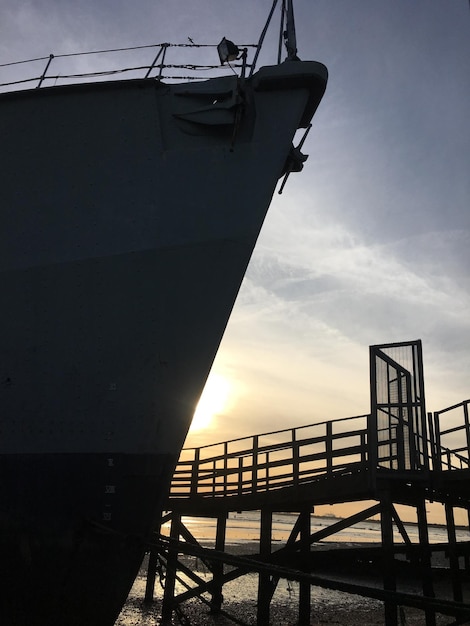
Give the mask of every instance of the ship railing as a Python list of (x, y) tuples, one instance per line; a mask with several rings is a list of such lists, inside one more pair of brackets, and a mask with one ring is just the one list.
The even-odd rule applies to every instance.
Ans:
[(170, 498), (207, 497), (226, 497), (260, 493), (310, 483), (340, 473), (351, 473), (365, 470), (368, 461), (367, 416), (362, 415), (266, 433), (196, 448), (188, 448), (183, 450), (175, 471), (171, 487)]
[[(0, 64), (0, 93), (52, 86), (104, 81), (121, 78), (153, 78), (160, 81), (170, 82), (199, 81), (214, 77), (235, 74), (241, 77), (254, 67), (253, 60), (249, 60), (249, 55), (255, 57), (259, 46), (254, 44), (239, 45), (240, 55), (237, 60), (221, 64), (216, 45), (191, 43), (175, 44), (165, 42), (142, 46), (63, 54), (57, 54), (9, 63)], [(188, 56), (195, 62), (186, 63)]]

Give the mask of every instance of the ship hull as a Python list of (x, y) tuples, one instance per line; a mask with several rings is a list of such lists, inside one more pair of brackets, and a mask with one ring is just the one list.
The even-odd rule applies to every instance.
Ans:
[[(113, 624), (118, 616), (140, 565), (145, 547), (140, 531), (147, 531), (156, 520), (173, 466), (173, 458), (163, 455), (115, 455), (110, 468), (108, 455), (34, 455), (3, 456), (0, 460), (2, 478), (1, 497), (9, 502), (8, 512), (2, 521), (0, 576), (9, 592), (1, 595), (0, 612), (4, 624), (48, 626), (68, 625), (73, 626)], [(116, 531), (105, 522), (97, 522), (97, 511), (112, 511)], [(110, 503), (114, 493), (105, 493), (105, 486), (112, 481), (120, 486), (120, 498)]]
[(0, 412), (0, 575), (4, 583), (0, 592), (0, 619), (11, 626), (67, 624), (113, 625), (132, 584), (149, 537), (163, 507), (172, 472), (221, 339), (279, 176), (283, 173), (295, 130), (308, 122), (323, 94), (327, 74), (321, 64), (293, 62), (283, 69), (266, 68), (245, 83), (231, 76), (195, 85), (166, 86), (150, 80), (76, 86), (5, 95), (0, 100), (2, 232), (0, 242)]

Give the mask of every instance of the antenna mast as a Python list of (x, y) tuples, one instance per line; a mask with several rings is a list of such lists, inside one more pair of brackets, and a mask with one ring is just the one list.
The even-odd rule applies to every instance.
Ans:
[(293, 7), (293, 0), (287, 0), (286, 30), (284, 31), (285, 43), (287, 50), (287, 61), (299, 60), (297, 54), (297, 48), (295, 26), (294, 14)]

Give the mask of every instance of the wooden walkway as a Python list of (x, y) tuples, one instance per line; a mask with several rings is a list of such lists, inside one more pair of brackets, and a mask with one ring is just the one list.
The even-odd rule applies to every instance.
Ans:
[[(464, 508), (470, 515), (470, 445), (469, 400), (428, 416), (430, 436), (424, 447), (429, 455), (421, 468), (408, 468), (401, 455), (400, 433), (394, 428), (375, 436), (370, 431), (371, 417), (364, 415), (266, 433), (183, 451), (175, 471), (167, 504), (168, 515), (163, 519), (172, 523), (170, 537), (161, 536), (156, 551), (162, 555), (167, 572), (163, 616), (170, 620), (173, 609), (185, 600), (209, 591), (212, 595), (211, 611), (222, 611), (222, 587), (227, 581), (251, 571), (259, 572), (258, 625), (269, 624), (269, 604), (278, 580), (283, 577), (298, 580), (303, 592), (299, 606), (299, 624), (310, 624), (310, 584), (384, 600), (386, 626), (397, 626), (397, 606), (420, 608), (424, 613), (426, 626), (435, 626), (437, 613), (452, 616), (454, 625), (470, 620), (470, 596), (464, 591), (470, 582), (470, 542), (456, 542), (454, 508)], [(261, 510), (259, 553), (247, 559), (225, 553), (226, 520), (230, 511)], [(312, 546), (326, 538), (331, 540), (336, 533), (378, 513), (381, 520), (382, 544), (375, 548), (333, 549), (318, 554)], [(364, 510), (345, 520), (334, 520), (329, 528), (310, 534), (310, 515), (316, 505), (364, 501)], [(441, 502), (445, 508), (448, 536), (448, 544), (436, 546), (429, 543), (426, 506), (430, 501)], [(183, 516), (214, 517), (217, 527), (215, 550), (204, 549), (184, 525)], [(272, 550), (272, 513), (277, 512), (298, 512), (298, 519), (284, 548)], [(331, 563), (344, 572), (350, 564), (376, 564), (375, 575), (383, 578), (381, 585), (352, 582), (331, 571)], [(448, 585), (450, 596), (436, 597), (433, 584), (432, 555), (436, 552), (446, 553), (448, 560)], [(214, 574), (211, 583), (201, 580), (178, 560), (178, 553), (195, 555), (204, 560)], [(415, 507), (418, 521), (419, 543), (412, 544), (395, 506), (400, 504)], [(409, 564), (408, 576), (421, 576), (423, 595), (412, 595), (399, 591), (398, 556), (402, 572), (404, 562)], [(184, 569), (195, 586), (176, 597), (171, 576), (180, 568)], [(371, 447), (378, 445), (389, 453), (381, 459)], [(401, 534), (402, 543), (393, 542), (394, 529)], [(444, 427), (451, 412), (453, 417), (451, 427)], [(153, 581), (150, 575), (149, 598), (152, 597)], [(224, 572), (224, 564), (233, 566), (230, 573)]]
[[(210, 592), (211, 612), (222, 612), (223, 584), (250, 571), (259, 573), (257, 612), (257, 625), (269, 625), (270, 603), (279, 578), (299, 581), (299, 626), (310, 624), (310, 586), (314, 585), (383, 600), (385, 626), (398, 626), (398, 606), (422, 609), (426, 626), (435, 626), (437, 613), (453, 617), (452, 625), (470, 622), (470, 542), (457, 542), (454, 509), (465, 509), (470, 523), (470, 399), (430, 415), (425, 409), (421, 341), (371, 347), (371, 414), (364, 415), (271, 432), (196, 448), (183, 450), (175, 470), (162, 522), (171, 522), (170, 536), (158, 535), (151, 554), (146, 599), (152, 600), (157, 563), (166, 573), (161, 623), (170, 622), (173, 614), (184, 600)], [(328, 556), (319, 557), (314, 545), (326, 538), (332, 539), (336, 533), (374, 515), (380, 515), (381, 543), (366, 554), (363, 548), (329, 550)], [(259, 554), (240, 557), (225, 552), (226, 525), (229, 512), (260, 511)], [(347, 519), (333, 522), (330, 527), (315, 533), (311, 533), (311, 514), (315, 506), (347, 503), (363, 503), (364, 509)], [(184, 516), (213, 517), (217, 528), (214, 549), (203, 548), (184, 524)], [(430, 545), (427, 509), (429, 502), (441, 502), (445, 511), (448, 541), (444, 546)], [(281, 549), (272, 549), (272, 513), (288, 511), (299, 514), (287, 542)], [(447, 592), (439, 598), (436, 593), (432, 556), (438, 550), (447, 558)], [(204, 560), (213, 575), (211, 582), (203, 581), (179, 559), (178, 554), (195, 555)], [(412, 542), (400, 517), (398, 504), (415, 508), (419, 542)], [(404, 568), (413, 579), (421, 582), (422, 594), (404, 593), (399, 581)], [(351, 563), (377, 565), (368, 569), (369, 582), (358, 581), (358, 568), (351, 581)], [(192, 583), (183, 594), (175, 595), (175, 583), (178, 570)], [(341, 576), (349, 568), (349, 579)], [(376, 579), (369, 580), (373, 570)]]
[(335, 501), (362, 500), (370, 496), (370, 478), (367, 471), (368, 465), (366, 415), (346, 419), (272, 432), (194, 449), (184, 449), (174, 473), (168, 504), (169, 510), (178, 511), (185, 515), (199, 515), (241, 510), (257, 510), (268, 504), (275, 510), (299, 510), (299, 506), (331, 503), (333, 481), (335, 485)]
[[(177, 511), (184, 515), (216, 515), (222, 512), (256, 510), (268, 505), (275, 511), (297, 511), (305, 505), (310, 506), (369, 500), (380, 500), (383, 491), (390, 491), (393, 503), (413, 505), (416, 499), (415, 490), (423, 490), (428, 500), (451, 504), (456, 507), (470, 508), (470, 472), (469, 451), (470, 447), (469, 400), (434, 414), (433, 437), (428, 443), (429, 457), (427, 466), (421, 469), (399, 469), (401, 464), (398, 457), (391, 457), (392, 466), (372, 465), (374, 455), (370, 454), (369, 415), (364, 415), (282, 430), (192, 449), (184, 449), (174, 473), (167, 505), (168, 510)], [(461, 412), (461, 422), (446, 429), (442, 428), (443, 416), (451, 412)], [(397, 441), (381, 438), (381, 445), (398, 451)]]

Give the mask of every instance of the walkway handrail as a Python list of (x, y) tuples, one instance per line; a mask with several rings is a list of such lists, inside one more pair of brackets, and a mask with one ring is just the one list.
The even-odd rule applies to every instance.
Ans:
[[(361, 415), (345, 417), (332, 420), (325, 420), (311, 424), (302, 425), (297, 427), (291, 427), (283, 429), (279, 429), (263, 433), (230, 439), (223, 443), (231, 444), (244, 441), (251, 441), (254, 436), (259, 437), (264, 437), (279, 436), (283, 434), (292, 433), (294, 430), (296, 433), (310, 429), (320, 427), (333, 423), (338, 424), (355, 420), (367, 420), (369, 416), (368, 414), (361, 414)], [(222, 445), (222, 442), (216, 442), (201, 446), (184, 448), (184, 451), (199, 450), (205, 450)], [(278, 445), (282, 445), (280, 442)]]
[[(441, 410), (434, 412), (434, 426), (436, 434), (436, 446), (437, 452), (436, 465), (436, 469), (445, 470), (466, 469), (470, 468), (470, 399), (456, 404)], [(447, 428), (443, 428), (442, 415), (454, 412), (454, 419), (452, 425)], [(454, 423), (456, 414), (458, 422)], [(464, 442), (461, 437), (462, 433)]]
[[(170, 498), (242, 496), (304, 484), (340, 472), (351, 473), (367, 466), (367, 416), (363, 415), (294, 428), (280, 430), (196, 448), (184, 450), (175, 470), (171, 487)], [(189, 459), (184, 457), (188, 452), (192, 454)], [(273, 437), (279, 439), (271, 443)]]
[[(387, 469), (400, 468), (399, 459), (400, 432), (390, 427), (378, 432), (378, 438), (369, 436), (370, 415), (360, 415), (263, 433), (252, 436), (233, 439), (196, 448), (184, 448), (174, 474), (170, 492), (170, 499), (189, 498), (212, 498), (248, 495), (311, 483), (340, 473), (344, 475), (375, 468), (370, 467), (371, 459), (375, 457), (379, 468), (381, 464), (381, 447), (386, 448)], [(470, 429), (468, 409), (470, 400), (435, 413), (436, 427), (435, 457), (432, 469), (453, 470), (469, 468)], [(453, 426), (445, 430), (440, 429), (439, 416), (448, 410), (463, 408), (464, 425)], [(443, 446), (442, 437), (462, 432), (466, 434), (466, 444), (452, 447)], [(378, 440), (380, 454), (371, 456), (370, 445)], [(430, 442), (426, 441), (422, 449), (427, 449)]]

